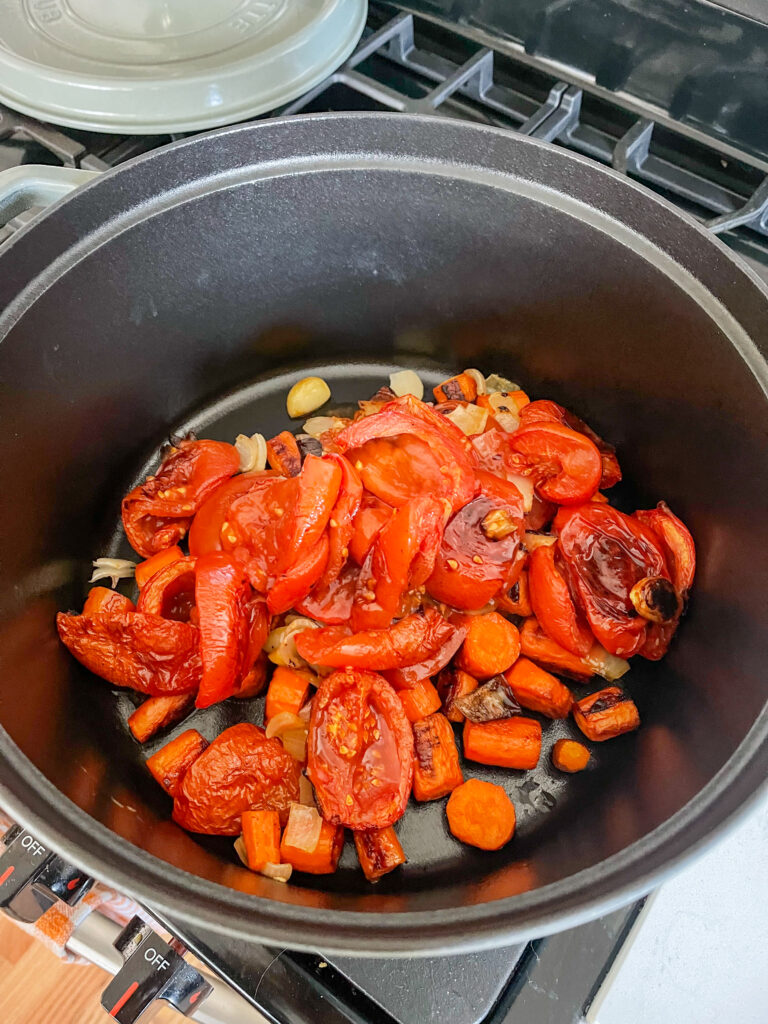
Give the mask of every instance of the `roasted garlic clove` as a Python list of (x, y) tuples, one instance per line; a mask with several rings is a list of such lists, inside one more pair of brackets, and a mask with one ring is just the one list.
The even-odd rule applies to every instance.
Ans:
[(654, 576), (641, 578), (632, 588), (630, 592), (630, 599), (639, 616), (649, 621), (662, 624), (674, 621), (678, 618), (682, 609), (682, 602), (672, 583), (664, 577)]

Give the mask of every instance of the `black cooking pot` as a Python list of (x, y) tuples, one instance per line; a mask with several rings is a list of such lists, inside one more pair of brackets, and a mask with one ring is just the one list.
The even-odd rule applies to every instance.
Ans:
[[(745, 808), (765, 780), (768, 761), (765, 667), (768, 626), (768, 375), (760, 353), (768, 323), (766, 292), (715, 238), (633, 183), (557, 148), (492, 129), (415, 116), (347, 114), (299, 118), (225, 130), (158, 150), (100, 178), (51, 211), (0, 255), (0, 373), (3, 389), (0, 441), (0, 781), (0, 802), (50, 844), (93, 873), (183, 922), (290, 946), (361, 953), (470, 948), (544, 934), (593, 916), (648, 890)], [(690, 525), (699, 549), (699, 570), (690, 612), (665, 662), (635, 664), (625, 681), (644, 718), (641, 731), (599, 746), (592, 770), (565, 781), (549, 769), (548, 746), (569, 724), (551, 725), (538, 770), (530, 776), (472, 766), (471, 774), (503, 780), (518, 809), (519, 833), (505, 850), (490, 855), (459, 846), (447, 833), (442, 802), (411, 807), (399, 830), (410, 863), (372, 888), (362, 879), (349, 843), (339, 873), (284, 886), (244, 871), (226, 840), (188, 836), (169, 821), (170, 805), (142, 764), (167, 737), (140, 749), (124, 727), (135, 700), (86, 674), (57, 642), (53, 618), (58, 609), (81, 606), (92, 557), (128, 553), (118, 529), (120, 496), (144, 473), (168, 431), (194, 427), (203, 435), (231, 440), (238, 431), (272, 433), (287, 427), (284, 393), (309, 365), (319, 365), (339, 404), (374, 392), (394, 366), (415, 366), (428, 383), (469, 364), (513, 378), (530, 392), (565, 404), (617, 445), (627, 484), (617, 498), (624, 507), (651, 507), (662, 497)], [(260, 705), (231, 702), (197, 716), (193, 724), (209, 736)]]

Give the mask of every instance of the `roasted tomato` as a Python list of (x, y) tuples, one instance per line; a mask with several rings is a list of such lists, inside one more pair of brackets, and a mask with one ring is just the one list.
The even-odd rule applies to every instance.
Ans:
[(228, 538), (225, 543), (224, 535), (229, 536), (228, 514), (235, 499), (247, 493), (267, 486), (277, 475), (271, 471), (241, 474), (223, 484), (203, 503), (193, 519), (188, 538), (190, 554), (196, 556), (226, 549), (231, 551), (232, 545)]
[(122, 514), (124, 528), (129, 541), (136, 551), (146, 558), (175, 543), (185, 536), (194, 515), (208, 496), (223, 482), (239, 471), (239, 455), (232, 445), (210, 440), (181, 440), (164, 458), (156, 474), (150, 476), (123, 499)]
[(347, 453), (349, 460), (356, 466), (364, 486), (367, 490), (389, 506), (400, 507), (413, 498), (424, 493), (439, 493), (446, 489), (445, 478), (440, 472), (440, 463), (428, 444), (413, 433), (404, 433), (389, 437), (374, 438), (360, 447), (351, 449)]
[(482, 488), (481, 494), (453, 516), (446, 526), (433, 572), (425, 585), (432, 598), (462, 610), (478, 610), (514, 584), (523, 566), (523, 558), (520, 548), (523, 520), (523, 500), (517, 488), (511, 483), (479, 470), (477, 476)]
[(514, 450), (530, 460), (538, 494), (544, 499), (560, 505), (577, 505), (589, 500), (599, 487), (602, 473), (602, 463), (600, 454), (594, 443), (585, 436), (558, 423), (544, 422), (522, 427), (511, 436), (510, 442)]
[(295, 501), (289, 511), (290, 534), (287, 545), (280, 553), (279, 566), (282, 573), (290, 573), (292, 568), (302, 563), (315, 547), (326, 529), (337, 499), (342, 480), (342, 460), (334, 456), (319, 457), (309, 454), (304, 461), (298, 478), (298, 488)]
[[(459, 428), (424, 403), (410, 395), (406, 395), (385, 405), (380, 412), (357, 421), (337, 435), (335, 441), (342, 453), (359, 448), (373, 440), (411, 435), (427, 445), (438, 467), (438, 477), (427, 467), (425, 452), (416, 457), (427, 476), (419, 482), (418, 493), (428, 493), (449, 499), (454, 510), (460, 508), (471, 499), (477, 488), (474, 472), (477, 460), (469, 441)], [(367, 476), (366, 465), (358, 453), (353, 461), (362, 463), (360, 471), (365, 487), (389, 504), (400, 505), (403, 500), (392, 500), (395, 495), (391, 490), (388, 496), (377, 491), (375, 481)], [(377, 481), (383, 481), (385, 475), (393, 475), (386, 467), (377, 476)], [(414, 495), (409, 487), (404, 496), (406, 500)], [(415, 483), (409, 469), (408, 481)]]
[(399, 612), (403, 598), (408, 590), (422, 586), (432, 572), (442, 537), (446, 502), (428, 495), (422, 495), (411, 499), (396, 512), (380, 532), (359, 574), (355, 602), (352, 612), (351, 625), (354, 630), (385, 628)]
[(610, 653), (626, 658), (640, 650), (646, 638), (646, 620), (638, 616), (630, 598), (630, 592), (635, 583), (648, 576), (669, 576), (662, 548), (654, 534), (637, 520), (606, 504), (589, 503), (572, 509), (561, 509), (555, 519), (554, 526), (559, 535), (558, 546), (575, 593), (585, 612), (594, 636)]
[(286, 551), (293, 538), (292, 512), (298, 492), (298, 478), (273, 477), (233, 499), (227, 512), (226, 527), (221, 530), (223, 548), (244, 564), (250, 583), (259, 593), (266, 594), (270, 584), (279, 572)]
[(197, 559), (195, 593), (200, 629), (200, 649), (203, 666), (203, 673), (196, 701), (197, 708), (205, 708), (232, 695), (243, 675), (251, 666), (246, 664), (248, 656), (251, 625), (251, 614), (248, 605), (251, 589), (242, 567), (223, 551), (201, 556)]
[(299, 778), (302, 766), (286, 752), (278, 738), (267, 739), (264, 730), (250, 723), (241, 723), (226, 730), (217, 737), (186, 771), (175, 795), (173, 815), (175, 821), (188, 831), (217, 835), (238, 835), (241, 831), (241, 816), (244, 811), (262, 809), (279, 811), (282, 825), (286, 823), (291, 801), (299, 801)]
[(541, 626), (550, 637), (573, 654), (583, 656), (588, 653), (594, 642), (594, 638), (582, 612), (574, 604), (567, 582), (557, 567), (554, 546), (541, 546), (531, 553), (528, 565), (528, 579), (532, 609)]
[(352, 533), (349, 545), (349, 554), (359, 567), (363, 565), (378, 535), (394, 514), (394, 509), (366, 491), (363, 496), (362, 504), (354, 520)]
[(169, 620), (156, 615), (126, 610), (109, 610), (103, 613), (88, 616), (59, 613), (56, 618), (59, 636), (74, 657), (88, 669), (114, 685), (128, 687), (152, 696), (161, 696), (194, 692), (198, 688), (202, 673), (198, 644), (198, 630), (187, 623)]
[[(635, 518), (652, 530), (660, 542), (666, 558), (671, 578), (683, 608), (694, 580), (696, 561), (695, 545), (691, 534), (679, 518), (675, 516), (664, 502), (660, 502), (655, 509), (635, 512)], [(678, 624), (679, 614), (672, 623), (649, 623), (646, 641), (639, 653), (650, 660), (658, 660), (665, 655)]]
[(319, 583), (320, 589), (328, 588), (341, 574), (350, 553), (349, 545), (354, 531), (354, 523), (362, 502), (363, 487), (359, 474), (346, 458), (334, 455), (327, 455), (325, 459), (336, 461), (341, 471), (341, 480), (335, 504), (332, 510), (328, 524), (329, 553), (325, 569)]
[(373, 673), (347, 670), (333, 673), (322, 681), (313, 699), (309, 733), (308, 770), (324, 818), (332, 823), (346, 826), (355, 830), (387, 827), (400, 818), (404, 812), (412, 784), (414, 747), (411, 727), (397, 694), (382, 677)]
[(295, 605), (297, 611), (302, 615), (329, 625), (337, 625), (349, 622), (355, 595), (359, 569), (349, 563), (342, 571), (340, 575), (327, 584), (322, 578), (309, 594)]
[(521, 426), (528, 426), (534, 423), (551, 422), (561, 423), (573, 430), (586, 436), (592, 441), (600, 453), (602, 468), (600, 488), (607, 489), (613, 486), (623, 478), (615, 452), (615, 448), (606, 442), (589, 427), (585, 422), (556, 403), (548, 400), (537, 400), (526, 405), (520, 412)]
[(196, 559), (191, 557), (182, 557), (163, 567), (149, 579), (140, 592), (137, 607), (138, 611), (159, 615), (166, 618), (184, 622), (188, 622), (195, 603), (195, 571)]
[(280, 614), (287, 611), (307, 597), (315, 585), (319, 582), (327, 564), (329, 549), (329, 542), (327, 534), (323, 533), (309, 551), (303, 556), (301, 560), (271, 583), (267, 597), (267, 604), (271, 614)]
[(436, 675), (446, 666), (458, 651), (467, 634), (467, 626), (463, 623), (458, 624), (443, 620), (443, 624), (437, 624), (435, 631), (435, 639), (441, 643), (434, 652), (418, 663), (396, 669), (384, 671), (384, 675), (395, 689), (411, 688), (421, 681)]
[(403, 618), (387, 628), (366, 630), (350, 635), (346, 626), (333, 626), (322, 629), (310, 629), (296, 634), (295, 641), (299, 654), (311, 665), (362, 668), (379, 671), (400, 668), (419, 663), (442, 648), (447, 638), (444, 618), (433, 608), (427, 608)]

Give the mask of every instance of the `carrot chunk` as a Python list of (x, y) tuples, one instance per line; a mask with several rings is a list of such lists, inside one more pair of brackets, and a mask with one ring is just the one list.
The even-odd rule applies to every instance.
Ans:
[(582, 699), (573, 705), (574, 719), (581, 730), (590, 740), (600, 742), (636, 729), (641, 725), (638, 709), (630, 697), (617, 687), (607, 687)]
[(526, 658), (520, 658), (505, 674), (505, 678), (521, 706), (553, 719), (565, 718), (569, 715), (573, 701), (573, 694), (561, 681)]
[(144, 701), (130, 716), (127, 723), (134, 737), (138, 742), (143, 743), (156, 733), (178, 721), (194, 708), (194, 694), (184, 694), (167, 696), (151, 697)]
[(281, 830), (279, 813), (274, 810), (249, 810), (244, 812), (241, 817), (242, 833), (247, 855), (248, 867), (254, 871), (261, 872), (267, 863), (280, 863), (280, 842)]
[(456, 665), (478, 679), (484, 679), (506, 671), (516, 660), (520, 652), (520, 638), (517, 628), (497, 612), (468, 617), (468, 628), (467, 635), (456, 659)]
[(477, 723), (467, 720), (464, 725), (463, 734), (463, 749), (465, 758), (485, 764), (520, 769), (531, 769), (537, 766), (541, 748), (542, 731), (539, 721), (523, 717), (514, 717), (496, 721)]
[(293, 477), (298, 476), (301, 470), (301, 454), (295, 436), (288, 431), (283, 431), (268, 441), (266, 445), (268, 462), (270, 467), (285, 476)]
[(129, 598), (109, 588), (96, 586), (90, 589), (81, 613), (86, 616), (113, 611), (136, 611), (135, 606)]
[(552, 760), (555, 767), (564, 772), (571, 773), (579, 772), (585, 769), (590, 758), (590, 752), (588, 748), (578, 741), (566, 739), (559, 739), (555, 744), (552, 753)]
[(473, 402), (477, 395), (477, 385), (474, 379), (467, 373), (461, 373), (444, 381), (433, 389), (433, 393), (437, 402), (442, 403), (451, 401), (468, 402)]
[(364, 873), (367, 879), (372, 882), (376, 882), (384, 875), (390, 872), (407, 860), (393, 827), (389, 826), (384, 828), (356, 831), (353, 834), (357, 854)]
[(452, 791), (446, 809), (450, 831), (459, 841), (487, 850), (496, 850), (505, 845), (513, 836), (516, 822), (514, 806), (501, 786), (475, 779), (470, 779)]
[(422, 679), (409, 688), (397, 691), (397, 694), (401, 701), (407, 717), (412, 724), (439, 710), (441, 706), (440, 697), (436, 689), (429, 679)]
[(209, 744), (197, 730), (189, 729), (170, 741), (147, 760), (146, 765), (151, 774), (169, 795), (175, 796), (184, 775), (196, 759), (201, 755)]
[(327, 874), (335, 872), (344, 842), (344, 829), (340, 826), (333, 825), (323, 820), (319, 839), (317, 845), (313, 851), (309, 852), (287, 844), (284, 836), (280, 844), (280, 854), (281, 860), (292, 865), (294, 869), (313, 874)]
[(418, 721), (413, 726), (414, 740), (414, 765), (413, 794), (416, 800), (423, 802), (441, 798), (449, 793), (464, 781), (452, 728), (446, 716), (436, 712)]
[(275, 669), (267, 692), (265, 710), (265, 722), (282, 712), (287, 712), (297, 715), (306, 701), (310, 687), (311, 674), (304, 671), (280, 666)]
[(447, 668), (440, 673), (437, 680), (437, 689), (442, 701), (442, 710), (450, 722), (463, 722), (465, 717), (463, 713), (456, 705), (456, 701), (460, 698), (467, 695), (477, 689), (478, 681), (468, 673), (458, 669)]
[(522, 654), (541, 666), (582, 682), (588, 681), (594, 673), (592, 667), (583, 659), (571, 653), (551, 639), (542, 631), (536, 618), (529, 616), (522, 625), (520, 632), (520, 641)]
[(148, 581), (160, 570), (184, 557), (184, 553), (178, 545), (174, 545), (161, 551), (136, 565), (134, 576), (139, 589), (143, 588)]

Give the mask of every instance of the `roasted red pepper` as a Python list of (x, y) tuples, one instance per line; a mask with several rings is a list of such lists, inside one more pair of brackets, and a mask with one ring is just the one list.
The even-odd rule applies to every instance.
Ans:
[(629, 595), (634, 584), (644, 577), (657, 576), (669, 577), (662, 547), (652, 531), (635, 519), (606, 504), (589, 503), (572, 509), (561, 509), (555, 519), (554, 526), (559, 535), (558, 546), (572, 586), (585, 612), (594, 636), (609, 652), (626, 658), (640, 650), (646, 638), (646, 620), (637, 616)]
[(329, 625), (338, 625), (349, 621), (353, 605), (359, 572), (356, 566), (349, 564), (342, 569), (342, 573), (327, 585), (322, 578), (307, 596), (295, 604), (295, 608), (300, 614)]
[(232, 550), (233, 542), (229, 537), (229, 529), (228, 514), (235, 499), (247, 493), (269, 486), (277, 475), (271, 471), (241, 474), (222, 484), (203, 503), (193, 519), (188, 538), (190, 554), (196, 556), (222, 550)]
[(296, 634), (295, 641), (298, 652), (309, 664), (333, 667), (347, 667), (380, 670), (394, 669), (419, 663), (442, 647), (446, 638), (443, 618), (434, 608), (427, 608), (422, 611), (407, 616), (388, 628), (367, 630), (350, 635), (346, 627), (340, 626), (307, 630)]
[(203, 673), (196, 701), (197, 708), (205, 708), (232, 695), (244, 673), (252, 666), (247, 665), (251, 624), (251, 616), (248, 606), (251, 589), (242, 567), (223, 551), (200, 556), (197, 561), (195, 595), (200, 625), (200, 649), (203, 666)]
[(308, 744), (308, 773), (324, 818), (332, 823), (356, 829), (383, 828), (392, 824), (402, 816), (411, 790), (414, 749), (412, 731), (398, 696), (382, 677), (371, 672), (345, 671), (332, 673), (322, 681), (313, 699)]
[(444, 620), (442, 624), (438, 623), (435, 632), (436, 639), (440, 640), (440, 646), (424, 660), (415, 664), (396, 669), (385, 671), (384, 675), (394, 688), (398, 690), (415, 686), (418, 682), (436, 675), (447, 666), (459, 649), (467, 634), (467, 627), (465, 623), (457, 624)]
[(277, 738), (267, 739), (263, 729), (249, 723), (241, 723), (222, 732), (186, 770), (175, 794), (173, 816), (175, 821), (188, 831), (217, 835), (238, 835), (241, 830), (241, 815), (246, 809), (278, 810), (283, 824), (287, 821), (290, 803), (299, 800), (299, 779), (301, 767), (286, 751)]
[(594, 637), (581, 611), (575, 606), (567, 582), (557, 567), (554, 546), (541, 546), (530, 554), (528, 566), (528, 579), (531, 605), (534, 613), (544, 631), (559, 644), (578, 657), (586, 655), (594, 642)]
[(195, 603), (195, 571), (196, 559), (191, 557), (183, 557), (168, 564), (153, 575), (144, 586), (140, 592), (136, 610), (184, 622), (189, 622), (191, 611)]
[(210, 440), (181, 440), (164, 459), (156, 474), (150, 476), (123, 499), (122, 515), (125, 532), (133, 548), (146, 559), (185, 536), (194, 515), (208, 496), (225, 480), (237, 473), (239, 468), (239, 455), (232, 445)]
[[(655, 509), (635, 512), (635, 518), (652, 530), (660, 542), (665, 555), (672, 583), (680, 596), (683, 608), (693, 583), (696, 564), (696, 557), (694, 541), (685, 524), (675, 516), (664, 502), (660, 502)], [(658, 660), (665, 655), (679, 622), (679, 615), (673, 623), (648, 623), (646, 640), (639, 653), (650, 660)]]
[[(424, 403), (410, 395), (406, 395), (385, 405), (380, 412), (355, 422), (337, 435), (335, 441), (342, 453), (358, 448), (373, 440), (407, 435), (414, 436), (430, 448), (438, 468), (438, 478), (431, 472), (419, 485), (419, 493), (426, 488), (437, 497), (447, 497), (456, 511), (473, 497), (477, 487), (474, 472), (477, 460), (469, 441), (459, 428)], [(378, 493), (373, 481), (368, 479), (364, 465), (360, 471), (365, 486), (389, 504), (402, 504), (391, 500), (392, 492)]]
[(160, 696), (195, 692), (200, 684), (202, 669), (198, 644), (198, 630), (189, 624), (165, 619), (160, 616), (127, 610), (111, 610), (91, 616), (59, 613), (57, 619), (58, 635), (72, 654), (88, 669), (114, 685), (128, 687), (152, 696)]

